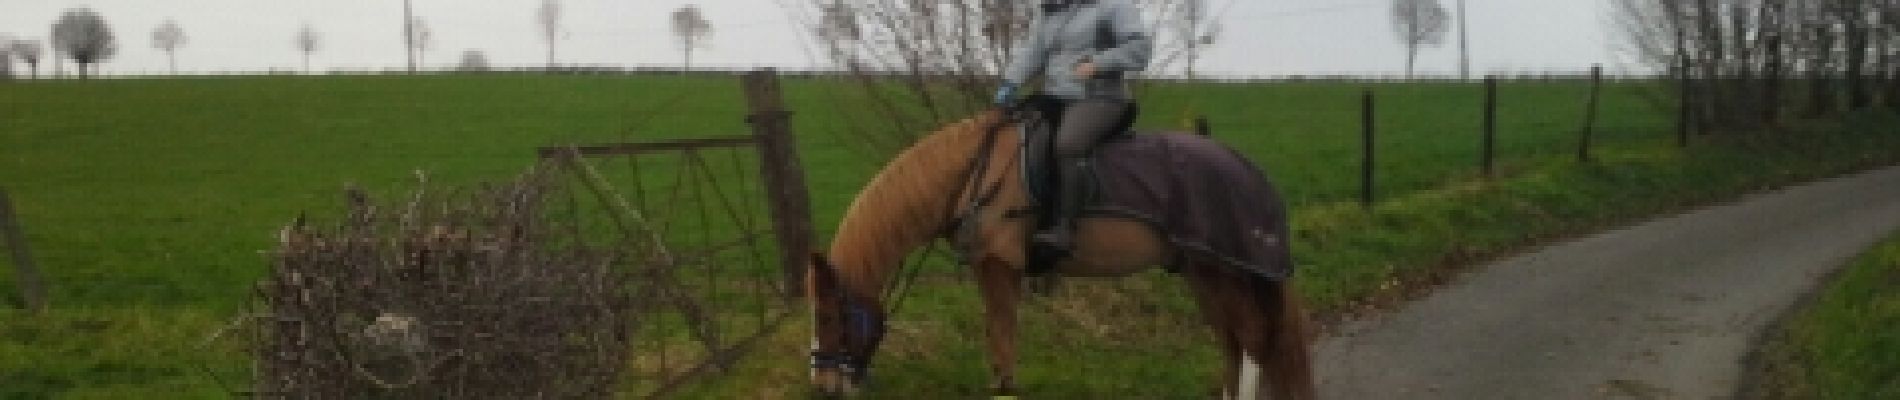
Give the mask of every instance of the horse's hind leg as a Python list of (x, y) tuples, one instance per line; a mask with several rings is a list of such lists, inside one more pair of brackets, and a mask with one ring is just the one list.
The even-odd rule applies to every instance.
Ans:
[(1250, 278), (1262, 287), (1257, 289), (1271, 292), (1262, 294), (1268, 301), (1261, 302), (1264, 313), (1260, 314), (1264, 323), (1265, 347), (1269, 359), (1266, 374), (1272, 385), (1275, 399), (1304, 400), (1316, 398), (1316, 389), (1310, 362), (1310, 348), (1312, 337), (1309, 321), (1298, 295), (1291, 290), (1291, 286), (1285, 281), (1272, 282)]
[(1017, 320), (1016, 315), (1021, 282), (1019, 272), (1008, 264), (995, 258), (983, 258), (976, 262), (974, 268), (985, 307), (986, 333), (993, 380), (991, 388), (993, 397), (1006, 398), (1015, 396), (1014, 372), (1017, 360), (1016, 345)]
[(1230, 289), (1230, 283), (1218, 276), (1219, 271), (1204, 265), (1188, 265), (1181, 268), (1203, 316), (1212, 331), (1224, 359), (1221, 372), (1216, 378), (1216, 391), (1221, 399), (1233, 398), (1239, 383), (1241, 355), (1233, 321), (1238, 316), (1228, 304), (1232, 294), (1238, 293)]

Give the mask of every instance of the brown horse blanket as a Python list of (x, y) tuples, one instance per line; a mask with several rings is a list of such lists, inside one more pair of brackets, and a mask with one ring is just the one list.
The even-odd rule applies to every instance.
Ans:
[(1090, 214), (1114, 214), (1142, 220), (1153, 225), (1164, 238), (1180, 250), (1177, 257), (1191, 257), (1196, 261), (1221, 263), (1274, 281), (1289, 277), (1294, 270), (1290, 256), (1286, 207), (1273, 185), (1257, 166), (1230, 148), (1206, 137), (1189, 134), (1136, 134), (1105, 143), (1096, 150), (1093, 166), (1099, 178), (1098, 199)]

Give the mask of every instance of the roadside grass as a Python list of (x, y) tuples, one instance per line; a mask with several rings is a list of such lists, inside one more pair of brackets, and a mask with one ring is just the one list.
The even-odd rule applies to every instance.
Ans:
[[(244, 359), (226, 344), (201, 352), (196, 344), (238, 312), (264, 267), (275, 229), (305, 210), (319, 219), (340, 209), (343, 182), (354, 182), (382, 197), (412, 189), (415, 170), (427, 171), (433, 186), (503, 179), (529, 166), (535, 146), (745, 133), (736, 79), (693, 77), (444, 77), (238, 78), (17, 83), (0, 92), (0, 181), (13, 194), (36, 252), (52, 283), (54, 309), (45, 316), (0, 312), (0, 398), (211, 397), (223, 390), (195, 365), (246, 376)], [(1873, 117), (1774, 136), (1721, 139), (1682, 152), (1670, 146), (1669, 121), (1642, 98), (1643, 83), (1612, 84), (1606, 92), (1594, 165), (1571, 161), (1587, 85), (1561, 81), (1508, 83), (1501, 88), (1498, 180), (1476, 178), (1481, 91), (1476, 84), (1369, 84), (1380, 93), (1380, 202), (1369, 212), (1357, 207), (1358, 85), (1327, 83), (1153, 86), (1144, 97), (1143, 127), (1175, 128), (1183, 115), (1207, 114), (1218, 137), (1262, 164), (1293, 204), (1301, 290), (1317, 308), (1333, 313), (1443, 275), (1441, 267), (1508, 251), (1545, 238), (1665, 211), (1759, 188), (1894, 161), (1893, 118)], [(1211, 385), (1215, 354), (1191, 302), (1174, 278), (1159, 273), (1120, 281), (1069, 281), (1055, 297), (1032, 300), (1025, 310), (1021, 382), (1036, 397), (1200, 398)], [(879, 365), (877, 394), (906, 398), (979, 395), (986, 379), (978, 301), (960, 270), (932, 264), (900, 314)], [(878, 162), (841, 131), (847, 114), (864, 109), (837, 102), (835, 82), (795, 79), (786, 82), (819, 232), (825, 237)], [(729, 377), (688, 387), (689, 398), (766, 398), (803, 395), (805, 329), (802, 319), (770, 340)], [(0, 273), (0, 290), (11, 291), (11, 274)], [(644, 175), (666, 176), (669, 167), (657, 166)]]
[(1888, 238), (1853, 260), (1809, 303), (1786, 319), (1779, 331), (1772, 333), (1754, 366), (1762, 373), (1746, 395), (1762, 399), (1883, 399), (1900, 398), (1900, 330), (1894, 329), (1900, 326), (1900, 233)]

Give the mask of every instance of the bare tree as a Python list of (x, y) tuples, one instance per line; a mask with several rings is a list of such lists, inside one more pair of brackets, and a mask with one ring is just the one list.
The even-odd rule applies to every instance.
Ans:
[[(426, 63), (424, 56), (427, 51), (432, 48), (433, 43), (432, 32), (424, 20), (418, 17), (411, 20), (406, 31), (408, 33), (406, 46), (414, 57), (414, 64), (419, 66)], [(412, 66), (412, 72), (416, 68)]]
[(690, 69), (692, 65), (692, 57), (694, 49), (703, 48), (713, 32), (713, 28), (698, 6), (692, 4), (688, 4), (674, 11), (671, 16), (671, 25), (673, 33), (678, 40), (683, 53), (685, 68)]
[(41, 59), (42, 49), (37, 41), (21, 39), (10, 42), (7, 46), (11, 54), (29, 66), (29, 77), (33, 78), (37, 78), (37, 66)]
[(416, 17), (414, 17), (412, 2), (411, 0), (404, 0), (403, 31), (402, 41), (405, 51), (408, 72), (413, 75), (417, 69), (416, 51), (413, 45), (417, 41), (417, 36), (414, 30), (416, 26)]
[(1195, 76), (1195, 66), (1204, 48), (1215, 43), (1218, 34), (1219, 26), (1208, 19), (1208, 11), (1206, 7), (1206, 0), (1174, 0), (1172, 14), (1160, 22), (1173, 30), (1173, 39), (1178, 42), (1170, 48), (1179, 49), (1180, 57), (1186, 75), (1191, 78)]
[(463, 72), (485, 72), (490, 70), (491, 66), (487, 56), (483, 51), (475, 49), (469, 49), (464, 52), (457, 66), (457, 70)]
[(115, 56), (117, 49), (116, 39), (110, 28), (101, 15), (87, 7), (66, 10), (53, 25), (51, 34), (53, 46), (64, 56), (72, 59), (77, 64), (81, 78), (89, 76), (89, 67), (96, 72), (96, 64)]
[[(1617, 0), (1612, 16), (1623, 35), (1624, 50), (1643, 64), (1661, 70), (1671, 70), (1681, 80), (1679, 95), (1687, 98), (1693, 121), (1705, 134), (1713, 129), (1744, 130), (1776, 125), (1785, 111), (1798, 108), (1798, 115), (1814, 119), (1835, 114), (1845, 100), (1846, 109), (1868, 108), (1877, 100), (1881, 77), (1900, 73), (1895, 45), (1900, 29), (1900, 0)], [(1900, 89), (1889, 89), (1888, 103), (1900, 101)], [(1806, 95), (1787, 95), (1789, 87), (1805, 87)]]
[(543, 37), (547, 43), (547, 66), (552, 69), (555, 65), (555, 55), (556, 45), (559, 33), (559, 26), (561, 11), (559, 0), (544, 0), (542, 4), (537, 11), (537, 22), (541, 25)]
[(168, 19), (159, 25), (153, 32), (153, 44), (155, 48), (165, 52), (168, 58), (168, 65), (171, 74), (177, 74), (175, 52), (185, 45), (188, 39), (182, 27), (174, 20)]
[[(795, 21), (806, 27), (819, 54), (828, 58), (853, 84), (832, 93), (864, 110), (865, 118), (843, 122), (854, 142), (869, 152), (885, 153), (903, 148), (919, 134), (953, 118), (961, 118), (988, 106), (1000, 72), (1039, 13), (1038, 1), (1014, 0), (816, 0), (787, 8)], [(1199, 41), (1168, 25), (1188, 20), (1180, 14), (1206, 8), (1182, 6), (1183, 0), (1124, 0), (1140, 8), (1155, 46), (1154, 57), (1146, 70), (1157, 72), (1180, 71), (1192, 50), (1188, 44), (1207, 45), (1220, 23), (1211, 12), (1197, 23), (1203, 36)]]
[(1413, 77), (1417, 55), (1421, 48), (1441, 45), (1449, 28), (1450, 15), (1438, 0), (1394, 0), (1393, 15), (1394, 27), (1401, 45), (1406, 49), (1406, 77)]
[(307, 74), (311, 71), (310, 62), (310, 56), (315, 52), (321, 50), (321, 36), (312, 26), (305, 24), (296, 35), (293, 43), (296, 49), (303, 54), (303, 67)]
[(818, 19), (813, 30), (816, 37), (827, 50), (833, 52), (829, 57), (835, 61), (844, 62), (852, 57), (848, 55), (834, 53), (852, 48), (862, 38), (861, 25), (854, 9), (846, 4), (841, 0), (833, 0), (832, 3), (820, 5)]
[(1833, 0), (1827, 2), (1827, 16), (1832, 23), (1837, 26), (1837, 33), (1844, 45), (1841, 49), (1844, 65), (1842, 66), (1849, 109), (1858, 110), (1869, 107), (1872, 103), (1871, 85), (1865, 84), (1871, 59), (1872, 29), (1872, 20), (1878, 11), (1873, 6), (1874, 0)]
[(14, 59), (19, 59), (19, 63), (27, 63), (27, 74), (28, 78), (40, 78), (40, 42), (34, 42), (34, 40), (13, 40), (13, 42), (8, 42), (8, 53), (13, 53)]
[(1466, 0), (1458, 0), (1457, 6), (1458, 10), (1457, 21), (1458, 19), (1459, 49), (1459, 69), (1460, 79), (1470, 79), (1468, 31), (1468, 15), (1466, 11)]

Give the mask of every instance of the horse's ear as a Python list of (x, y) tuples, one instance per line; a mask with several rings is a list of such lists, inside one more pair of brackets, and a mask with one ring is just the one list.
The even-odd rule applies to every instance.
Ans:
[(811, 254), (811, 259), (809, 271), (812, 277), (812, 281), (822, 289), (828, 290), (835, 286), (836, 282), (836, 270), (824, 254), (815, 252)]
[(829, 275), (833, 272), (832, 267), (827, 258), (823, 253), (814, 252), (810, 256), (811, 268), (813, 272), (820, 272)]

